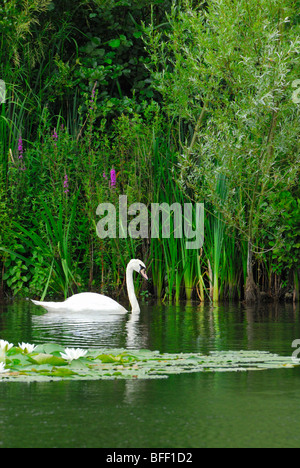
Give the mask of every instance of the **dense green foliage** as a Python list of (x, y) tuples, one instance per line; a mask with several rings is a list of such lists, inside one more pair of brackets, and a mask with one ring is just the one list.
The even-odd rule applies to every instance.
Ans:
[[(299, 165), (299, 105), (297, 93), (300, 66), (299, 13), (296, 1), (262, 0), (214, 0), (203, 2), (154, 0), (150, 2), (129, 0), (40, 1), (8, 0), (0, 7), (0, 78), (6, 82), (7, 98), (0, 108), (0, 261), (2, 293), (40, 297), (62, 295), (90, 289), (108, 293), (124, 291), (124, 269), (129, 258), (139, 257), (149, 264), (151, 281), (148, 293), (171, 300), (181, 298), (258, 300), (261, 291), (270, 297), (299, 299), (300, 218)], [(205, 202), (205, 242), (202, 250), (185, 250), (185, 239), (99, 239), (96, 234), (96, 207), (102, 202), (117, 203), (120, 194), (128, 195), (128, 204)]]

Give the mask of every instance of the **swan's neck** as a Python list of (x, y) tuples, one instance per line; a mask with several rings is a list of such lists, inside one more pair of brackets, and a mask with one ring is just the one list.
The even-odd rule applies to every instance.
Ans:
[(127, 267), (126, 274), (126, 280), (128, 295), (132, 310), (133, 313), (138, 313), (140, 312), (140, 308), (136, 297), (134, 289), (133, 276), (133, 269), (129, 267)]

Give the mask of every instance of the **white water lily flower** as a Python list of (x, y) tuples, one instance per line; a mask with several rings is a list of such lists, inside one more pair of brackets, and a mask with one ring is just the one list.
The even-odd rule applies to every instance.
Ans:
[(0, 373), (10, 372), (9, 371), (9, 369), (5, 369), (5, 363), (1, 362), (0, 363)]
[(13, 344), (9, 343), (9, 342), (4, 340), (0, 340), (0, 349), (4, 351), (7, 351), (13, 347)]
[(87, 353), (88, 352), (84, 350), (79, 348), (75, 349), (76, 348), (66, 348), (65, 351), (65, 353), (60, 353), (63, 359), (65, 359), (69, 361), (76, 360), (80, 358), (85, 356)]
[(32, 344), (22, 342), (20, 345), (20, 343), (18, 344), (21, 349), (26, 353), (31, 353), (35, 350), (37, 346), (36, 346)]

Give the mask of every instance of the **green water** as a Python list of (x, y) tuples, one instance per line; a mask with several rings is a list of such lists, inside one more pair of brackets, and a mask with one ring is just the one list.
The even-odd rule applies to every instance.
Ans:
[[(242, 373), (216, 373), (175, 375), (163, 380), (35, 383), (28, 384), (0, 383), (0, 448), (13, 447), (93, 447), (116, 448), (184, 448), (207, 447), (300, 447), (299, 421), (300, 417), (300, 368), (293, 369), (258, 371)], [(21, 341), (34, 343), (55, 342), (68, 346), (105, 348), (110, 347), (145, 348), (167, 352), (208, 352), (214, 350), (258, 349), (289, 356), (294, 351), (290, 344), (300, 336), (299, 306), (265, 305), (259, 308), (245, 308), (239, 305), (214, 307), (206, 306), (143, 306), (139, 320), (131, 322), (127, 316), (114, 321), (93, 316), (85, 317), (45, 316), (34, 305), (24, 302), (0, 306), (0, 338), (16, 344)]]

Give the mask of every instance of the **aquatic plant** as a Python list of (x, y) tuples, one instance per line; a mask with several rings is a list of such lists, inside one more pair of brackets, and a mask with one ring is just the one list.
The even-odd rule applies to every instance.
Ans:
[(1, 362), (0, 363), (0, 374), (6, 373), (10, 371), (10, 370), (5, 368), (5, 363)]
[[(205, 355), (198, 353), (161, 353), (157, 351), (143, 350), (109, 349), (89, 349), (85, 350), (68, 348), (56, 344), (46, 343), (37, 346), (32, 353), (20, 353), (20, 347), (13, 347), (6, 353), (5, 362), (0, 363), (0, 384), (10, 381), (22, 382), (64, 380), (68, 379), (79, 380), (128, 379), (132, 380), (165, 378), (173, 374), (211, 372), (246, 372), (271, 369), (284, 369), (298, 366), (299, 362), (293, 362), (291, 356), (281, 356), (263, 351), (246, 350), (236, 351), (218, 351)], [(9, 370), (5, 368), (9, 365)]]
[(71, 362), (71, 361), (76, 360), (80, 358), (85, 356), (87, 353), (88, 352), (84, 350), (79, 348), (75, 349), (76, 348), (66, 348), (64, 353), (60, 353), (62, 358), (67, 360)]
[(31, 352), (35, 351), (36, 347), (35, 345), (27, 343), (26, 343), (23, 342), (18, 344), (20, 349), (24, 351), (26, 353), (33, 353)]
[(9, 341), (1, 340), (0, 341), (0, 349), (4, 351), (8, 351), (10, 349), (14, 346), (13, 344), (8, 342)]

